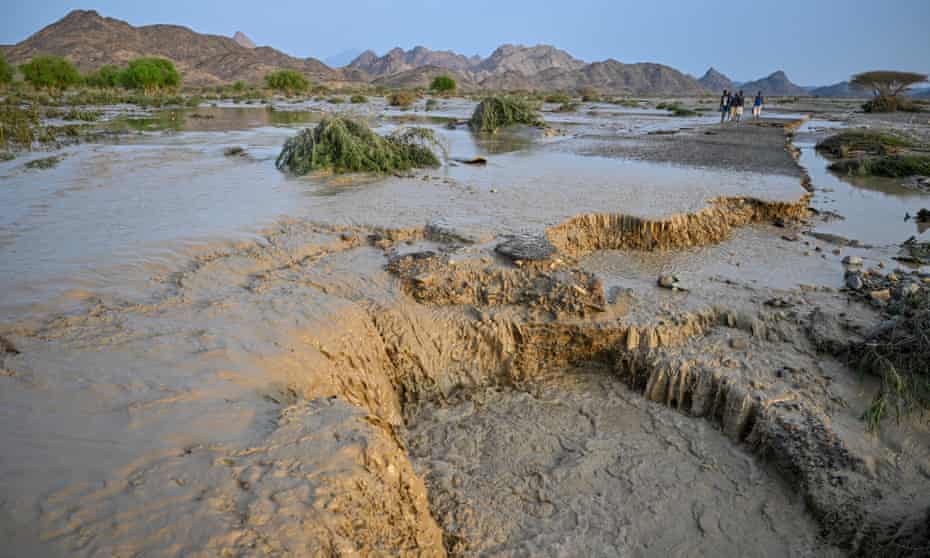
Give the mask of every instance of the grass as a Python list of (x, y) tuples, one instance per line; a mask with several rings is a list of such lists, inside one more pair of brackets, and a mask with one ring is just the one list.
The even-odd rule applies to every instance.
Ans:
[(47, 157), (33, 160), (26, 163), (25, 167), (29, 169), (47, 169), (55, 167), (63, 158), (59, 156), (50, 156), (52, 157)]
[(880, 330), (869, 338), (852, 348), (849, 355), (851, 363), (860, 370), (878, 376), (881, 381), (881, 387), (864, 416), (870, 430), (876, 429), (884, 417), (893, 410), (897, 420), (913, 412), (926, 412), (930, 405), (930, 335), (930, 290), (924, 288), (889, 307), (894, 326)]
[(640, 104), (638, 100), (624, 98), (622, 99), (615, 99), (611, 101), (613, 104), (625, 107), (626, 108), (639, 108)]
[(656, 105), (656, 109), (661, 110), (666, 110), (672, 113), (673, 116), (678, 117), (690, 117), (699, 115), (697, 111), (684, 107), (677, 103), (669, 102), (663, 102)]
[(563, 93), (559, 93), (555, 94), (551, 94), (543, 98), (546, 103), (563, 104), (572, 102), (572, 98), (570, 95)]
[(875, 176), (893, 178), (907, 177), (918, 175), (930, 175), (930, 156), (922, 155), (895, 155), (893, 156), (867, 157), (856, 159), (843, 159), (830, 164), (828, 168), (835, 172), (858, 176)]
[(61, 115), (61, 119), (73, 121), (96, 122), (100, 117), (101, 113), (97, 111), (85, 111), (73, 109)]
[(580, 108), (580, 103), (571, 101), (561, 104), (555, 111), (556, 112), (564, 113), (571, 112), (575, 112)]
[(816, 149), (836, 158), (842, 158), (849, 157), (852, 152), (860, 152), (871, 155), (888, 155), (896, 153), (902, 149), (915, 146), (912, 141), (896, 135), (868, 130), (848, 130), (826, 138), (817, 144)]
[(544, 123), (535, 108), (526, 101), (515, 97), (503, 96), (493, 96), (483, 99), (476, 108), (469, 122), (471, 129), (476, 132), (488, 132), (492, 133), (502, 128), (516, 124), (523, 124), (531, 126), (544, 126)]
[(337, 96), (333, 96), (326, 100), (330, 104), (341, 104), (345, 103), (345, 99), (343, 97)]
[(359, 94), (355, 94), (350, 97), (350, 103), (355, 104), (363, 104), (368, 103), (368, 99), (366, 96)]
[(287, 141), (276, 161), (277, 168), (298, 175), (304, 175), (316, 170), (329, 170), (337, 173), (352, 172), (368, 172), (378, 174), (390, 174), (415, 168), (436, 167), (441, 163), (435, 151), (444, 149), (432, 130), (424, 128), (403, 128), (386, 137), (376, 134), (364, 122), (339, 116), (326, 118), (313, 129), (306, 129)]
[(417, 100), (417, 96), (413, 92), (407, 91), (398, 91), (391, 94), (388, 98), (388, 102), (390, 106), (406, 108), (412, 105)]
[(39, 114), (36, 108), (25, 109), (10, 104), (0, 105), (0, 146), (17, 145), (27, 147), (39, 139), (41, 130), (39, 128)]

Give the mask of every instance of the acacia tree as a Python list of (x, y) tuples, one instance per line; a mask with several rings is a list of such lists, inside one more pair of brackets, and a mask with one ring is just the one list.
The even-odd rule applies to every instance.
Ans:
[(80, 75), (69, 60), (56, 56), (36, 56), (27, 63), (19, 66), (20, 71), (27, 82), (37, 88), (45, 88), (50, 91), (61, 90), (73, 85), (79, 84), (82, 80)]
[(171, 61), (161, 58), (140, 58), (130, 61), (127, 67), (118, 76), (119, 84), (128, 89), (142, 89), (148, 94), (166, 89), (172, 89), (178, 86), (181, 80), (179, 74)]
[(904, 107), (908, 104), (897, 98), (913, 85), (927, 81), (928, 75), (909, 72), (887, 71), (871, 71), (854, 75), (849, 83), (852, 88), (871, 91), (875, 98), (864, 106), (865, 110), (869, 112), (892, 112)]
[(451, 77), (447, 75), (441, 75), (434, 78), (430, 86), (430, 90), (437, 93), (444, 94), (453, 93), (457, 87), (456, 81)]

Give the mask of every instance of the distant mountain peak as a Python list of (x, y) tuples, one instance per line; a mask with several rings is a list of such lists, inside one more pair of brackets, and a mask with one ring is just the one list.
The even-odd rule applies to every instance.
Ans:
[(237, 31), (232, 38), (241, 46), (247, 48), (252, 49), (256, 48), (256, 44), (247, 36), (241, 31)]
[(735, 86), (734, 82), (728, 77), (715, 69), (714, 67), (710, 67), (700, 79), (698, 80), (704, 88), (712, 92), (718, 92), (724, 90), (732, 90)]

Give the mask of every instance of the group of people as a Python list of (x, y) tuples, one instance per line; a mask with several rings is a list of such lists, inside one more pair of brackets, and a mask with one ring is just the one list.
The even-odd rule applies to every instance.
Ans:
[[(745, 102), (743, 90), (732, 93), (725, 89), (722, 94), (720, 101), (721, 124), (728, 120), (732, 120), (736, 122), (740, 122), (743, 114)], [(760, 90), (755, 97), (753, 103), (752, 115), (754, 120), (760, 119), (764, 103), (764, 99)]]

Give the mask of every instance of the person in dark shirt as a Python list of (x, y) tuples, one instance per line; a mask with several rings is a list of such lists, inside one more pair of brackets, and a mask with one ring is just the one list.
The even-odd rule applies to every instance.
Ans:
[(741, 122), (742, 117), (744, 109), (744, 94), (742, 90), (736, 95), (736, 100), (735, 104), (736, 108), (735, 111), (735, 115), (737, 123)]
[(721, 124), (724, 123), (728, 115), (730, 108), (731, 97), (728, 90), (724, 89), (722, 95), (720, 99), (720, 105), (719, 109), (721, 114)]
[(764, 103), (764, 99), (760, 90), (755, 97), (753, 107), (753, 116), (754, 120), (759, 120), (761, 117), (762, 110)]

